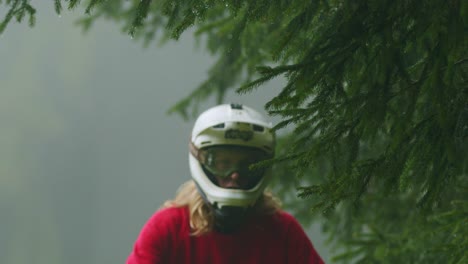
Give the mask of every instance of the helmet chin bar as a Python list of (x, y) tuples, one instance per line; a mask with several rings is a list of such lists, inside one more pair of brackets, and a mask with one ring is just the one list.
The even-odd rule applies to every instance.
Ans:
[(238, 230), (245, 222), (245, 221), (252, 212), (251, 207), (243, 208), (245, 207), (228, 206), (224, 206), (221, 208), (214, 207), (213, 211), (215, 220), (215, 224), (214, 226), (215, 230), (221, 233), (228, 234), (232, 233)]
[(225, 234), (230, 234), (236, 231), (244, 224), (246, 219), (251, 215), (252, 211), (252, 207), (227, 206), (219, 207), (217, 203), (212, 204), (207, 199), (206, 195), (200, 187), (196, 181), (195, 185), (203, 200), (208, 206), (212, 212), (214, 217), (214, 227), (215, 231)]

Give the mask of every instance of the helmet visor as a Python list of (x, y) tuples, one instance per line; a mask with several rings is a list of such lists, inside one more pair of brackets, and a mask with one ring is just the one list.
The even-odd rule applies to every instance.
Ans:
[(226, 145), (224, 146), (215, 146), (200, 150), (199, 161), (209, 172), (218, 177), (227, 177), (236, 172), (242, 176), (255, 177), (259, 177), (263, 175), (265, 169), (251, 169), (250, 166), (268, 158), (267, 154), (262, 150), (248, 147), (230, 146)]

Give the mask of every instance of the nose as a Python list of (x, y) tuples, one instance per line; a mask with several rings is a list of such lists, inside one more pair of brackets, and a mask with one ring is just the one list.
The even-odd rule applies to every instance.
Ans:
[(230, 179), (235, 180), (239, 180), (240, 176), (239, 172), (237, 171), (233, 171), (229, 176)]

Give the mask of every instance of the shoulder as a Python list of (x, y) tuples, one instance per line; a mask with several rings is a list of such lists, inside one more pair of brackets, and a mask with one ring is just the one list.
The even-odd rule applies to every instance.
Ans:
[(160, 263), (164, 261), (172, 251), (171, 250), (177, 242), (183, 235), (188, 236), (187, 228), (188, 224), (187, 217), (188, 213), (185, 207), (171, 207), (157, 210), (144, 225), (136, 241), (132, 252), (128, 259), (127, 263)]
[(181, 231), (189, 221), (188, 218), (188, 212), (186, 207), (169, 207), (167, 208), (163, 208), (158, 210), (148, 219), (143, 228), (143, 232), (149, 234), (159, 234), (177, 232), (177, 230)]
[(177, 235), (181, 235), (188, 232), (189, 224), (188, 216), (188, 212), (186, 207), (171, 207), (169, 208), (163, 208), (156, 211), (147, 221), (144, 225), (142, 229), (140, 234), (140, 238), (144, 240), (150, 240), (161, 239), (171, 237)]
[(257, 226), (261, 226), (265, 229), (275, 230), (284, 236), (293, 230), (292, 232), (297, 232), (297, 229), (301, 230), (302, 228), (298, 221), (297, 221), (293, 215), (283, 210), (279, 210), (274, 213), (260, 216), (256, 218), (255, 223)]
[(311, 241), (303, 228), (299, 222), (294, 216), (287, 212), (283, 211), (279, 211), (275, 216), (276, 220), (281, 223), (281, 228), (287, 247), (289, 251), (288, 263), (310, 263), (323, 264), (324, 262), (316, 251)]
[(285, 211), (281, 210), (279, 211), (277, 211), (275, 217), (282, 221), (289, 222), (294, 222), (296, 221), (295, 217), (291, 214)]
[(187, 207), (167, 207), (158, 210), (154, 213), (152, 217), (159, 218), (157, 219), (163, 220), (161, 219), (173, 220), (177, 218), (183, 217), (183, 216), (187, 215)]
[(188, 216), (188, 212), (186, 207), (166, 207), (168, 208), (163, 208), (156, 211), (150, 218), (148, 222), (149, 223), (156, 224), (160, 226), (162, 225), (167, 227), (169, 225), (174, 225), (178, 226), (183, 222), (185, 221)]
[(277, 230), (283, 234), (283, 236), (288, 236), (286, 237), (294, 236), (292, 237), (301, 236), (306, 236), (305, 232), (302, 226), (299, 222), (291, 213), (281, 210), (280, 210), (271, 216), (271, 223), (274, 227)]
[(300, 225), (299, 223), (293, 215), (285, 211), (279, 210), (281, 211), (277, 211), (273, 216), (274, 221), (275, 221), (281, 224), (282, 225), (288, 226), (291, 225)]

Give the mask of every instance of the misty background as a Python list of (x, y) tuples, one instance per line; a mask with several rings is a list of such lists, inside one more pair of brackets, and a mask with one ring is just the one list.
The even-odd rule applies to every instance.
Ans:
[[(120, 31), (119, 25), (106, 21), (97, 22), (86, 35), (74, 22), (85, 13), (81, 10), (65, 11), (60, 17), (53, 11), (53, 1), (36, 1), (37, 15), (36, 25), (30, 29), (26, 22), (19, 24), (12, 21), (0, 38), (0, 264), (40, 263), (49, 264), (124, 263), (143, 224), (164, 201), (173, 197), (178, 186), (190, 178), (187, 157), (187, 144), (193, 120), (185, 121), (178, 115), (168, 115), (167, 110), (180, 99), (188, 94), (206, 78), (208, 69), (214, 60), (203, 48), (203, 42), (198, 45), (190, 31), (183, 34), (179, 42), (171, 41), (160, 47), (154, 42), (147, 48)], [(242, 96), (230, 93), (225, 101), (243, 103), (262, 111), (265, 103), (281, 90), (282, 80), (274, 80), (253, 93)], [(328, 253), (318, 227), (306, 229), (320, 255), (327, 261)], [(203, 110), (214, 105), (213, 99), (200, 106)]]

